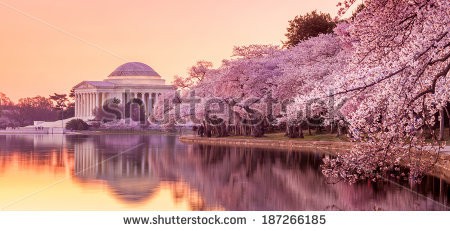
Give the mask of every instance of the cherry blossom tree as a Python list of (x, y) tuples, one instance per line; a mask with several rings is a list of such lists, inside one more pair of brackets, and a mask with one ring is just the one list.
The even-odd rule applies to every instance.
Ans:
[[(348, 35), (347, 40), (354, 48), (353, 59), (347, 67), (342, 78), (336, 78), (335, 89), (333, 96), (342, 95), (361, 100), (353, 112), (349, 113), (350, 130), (354, 139), (361, 142), (355, 149), (334, 159), (325, 159), (324, 174), (336, 179), (343, 179), (352, 182), (362, 179), (377, 180), (391, 175), (399, 177), (406, 176), (414, 180), (419, 180), (422, 174), (431, 170), (434, 164), (438, 161), (440, 148), (443, 143), (436, 142), (436, 135), (433, 128), (436, 122), (436, 115), (439, 110), (446, 106), (449, 99), (450, 43), (450, 2), (441, 0), (364, 0), (365, 8), (360, 11), (347, 28)], [(341, 14), (355, 1), (349, 0), (342, 3)], [(400, 168), (405, 165), (407, 169)]]
[[(341, 104), (340, 101), (345, 101), (346, 97), (341, 97), (327, 98), (328, 93), (333, 90), (335, 79), (347, 64), (349, 55), (352, 49), (345, 49), (346, 44), (336, 34), (326, 34), (301, 42), (297, 46), (285, 51), (284, 58), (280, 65), (283, 73), (281, 77), (276, 79), (276, 89), (274, 89), (274, 97), (284, 101), (291, 100), (287, 107), (286, 116), (282, 118), (288, 125), (291, 124), (296, 128), (288, 128), (287, 135), (291, 137), (303, 136), (301, 127), (305, 125), (309, 126), (316, 119), (319, 123), (332, 124), (343, 119), (339, 112), (334, 106)], [(295, 129), (295, 135), (288, 129)]]
[[(283, 53), (277, 46), (267, 45), (251, 45), (247, 46), (235, 47), (233, 53), (232, 59), (223, 61), (222, 65), (216, 69), (210, 69), (211, 65), (205, 65), (202, 63), (198, 63), (191, 69), (188, 77), (184, 78), (179, 77), (176, 81), (181, 88), (189, 88), (195, 95), (199, 97), (200, 102), (196, 104), (195, 110), (189, 109), (185, 105), (181, 110), (176, 107), (172, 108), (188, 114), (195, 113), (203, 122), (204, 126), (211, 124), (221, 127), (217, 133), (220, 135), (227, 135), (230, 128), (234, 134), (241, 134), (257, 136), (262, 136), (267, 125), (270, 113), (270, 109), (266, 107), (266, 100), (269, 100), (273, 87), (274, 82), (273, 79), (282, 74), (278, 69), (279, 57)], [(192, 93), (182, 92), (185, 96)]]
[[(308, 120), (308, 116), (298, 119), (299, 110), (306, 116), (305, 110), (313, 101), (314, 110), (313, 114), (322, 120), (326, 119), (334, 122), (340, 120), (324, 114), (333, 115), (333, 108), (329, 108), (328, 102), (316, 100), (320, 97), (326, 97), (331, 88), (330, 84), (348, 60), (349, 49), (343, 49), (344, 43), (338, 36), (329, 34), (315, 37), (305, 41), (290, 49), (281, 49), (277, 46), (267, 45), (255, 45), (235, 47), (232, 59), (224, 60), (221, 66), (216, 69), (203, 68), (200, 75), (191, 74), (187, 77), (178, 79), (180, 89), (188, 88), (193, 91), (200, 101), (194, 110), (201, 120), (208, 122), (213, 113), (214, 118), (227, 124), (226, 130), (223, 134), (262, 136), (271, 124), (288, 122), (287, 135), (291, 137), (298, 137), (288, 130), (293, 129), (298, 133), (302, 133), (301, 125)], [(185, 107), (167, 107), (169, 114), (178, 110), (178, 113), (171, 114), (172, 118), (181, 112), (192, 114), (192, 110)], [(180, 99), (185, 98), (188, 92), (181, 92)], [(195, 82), (191, 81), (192, 76), (201, 76)]]
[(181, 89), (188, 88), (192, 87), (203, 80), (205, 78), (206, 74), (213, 66), (212, 62), (206, 61), (198, 61), (195, 65), (191, 67), (188, 71), (189, 72), (187, 77), (177, 76), (175, 76), (174, 83), (176, 87)]

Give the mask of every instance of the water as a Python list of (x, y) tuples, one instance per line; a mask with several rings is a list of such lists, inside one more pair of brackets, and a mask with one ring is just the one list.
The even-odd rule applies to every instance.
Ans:
[(450, 188), (448, 182), (434, 177), (426, 177), (420, 185), (410, 184), (406, 182), (367, 182), (350, 185), (344, 183), (328, 184), (319, 170), (323, 154), (293, 152), (252, 148), (211, 146), (203, 145), (187, 145), (182, 143), (174, 136), (150, 135), (94, 135), (90, 136), (36, 135), (0, 135), (0, 209), (5, 210), (450, 210)]

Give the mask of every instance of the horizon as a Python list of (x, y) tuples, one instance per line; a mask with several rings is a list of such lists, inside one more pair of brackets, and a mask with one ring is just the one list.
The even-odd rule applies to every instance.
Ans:
[(340, 1), (330, 0), (321, 0), (312, 2), (304, 0), (260, 1), (253, 0), (244, 2), (234, 0), (225, 2), (212, 2), (204, 0), (169, 2), (140, 0), (131, 4), (120, 1), (108, 1), (90, 2), (86, 1), (54, 2), (43, 0), (38, 3), (22, 1), (0, 1), (0, 12), (2, 16), (2, 27), (7, 35), (0, 44), (3, 80), (0, 90), (15, 103), (21, 98), (38, 96), (47, 97), (53, 93), (68, 94), (72, 87), (85, 80), (98, 81), (105, 79), (117, 67), (124, 63), (134, 61), (146, 63), (157, 71), (170, 84), (175, 75), (185, 75), (188, 68), (200, 60), (212, 61), (215, 67), (219, 66), (222, 60), (230, 58), (234, 46), (257, 44), (281, 45), (281, 41), (285, 40), (285, 35), (289, 20), (315, 10), (328, 13), (334, 18), (338, 11), (336, 4)]

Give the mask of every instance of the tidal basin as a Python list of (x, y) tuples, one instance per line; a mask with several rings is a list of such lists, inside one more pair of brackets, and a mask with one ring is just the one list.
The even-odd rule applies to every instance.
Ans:
[(421, 184), (390, 180), (375, 182), (362, 182), (351, 185), (345, 182), (330, 184), (321, 173), (320, 165), (325, 154), (310, 152), (290, 151), (237, 147), (215, 146), (196, 144), (185, 144), (179, 141), (177, 135), (53, 135), (41, 134), (39, 135), (0, 135), (0, 209), (5, 210), (194, 210), (339, 210), (450, 210), (450, 185), (445, 180), (430, 176), (425, 177)]

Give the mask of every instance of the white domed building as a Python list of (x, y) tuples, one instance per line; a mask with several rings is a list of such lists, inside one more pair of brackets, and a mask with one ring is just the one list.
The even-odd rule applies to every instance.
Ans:
[(122, 104), (129, 102), (133, 99), (138, 98), (144, 103), (146, 112), (150, 113), (156, 100), (161, 94), (175, 91), (174, 85), (166, 85), (165, 80), (152, 68), (144, 63), (136, 62), (129, 62), (117, 67), (104, 81), (84, 81), (78, 84), (74, 87), (75, 95), (75, 117), (86, 119), (93, 118), (94, 116), (94, 109), (99, 108), (108, 100), (116, 98), (120, 100)]

